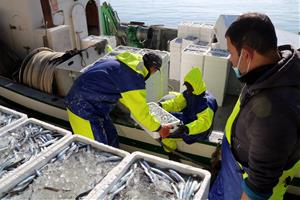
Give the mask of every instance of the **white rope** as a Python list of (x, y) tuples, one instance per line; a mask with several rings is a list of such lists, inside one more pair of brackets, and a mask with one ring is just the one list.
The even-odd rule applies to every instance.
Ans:
[(58, 63), (53, 61), (57, 58), (61, 57), (64, 53), (59, 52), (55, 52), (52, 50), (48, 48), (43, 47), (34, 50), (25, 58), (20, 69), (19, 76), (19, 81), (29, 86), (42, 91), (52, 94), (53, 90), (53, 82), (55, 69)]

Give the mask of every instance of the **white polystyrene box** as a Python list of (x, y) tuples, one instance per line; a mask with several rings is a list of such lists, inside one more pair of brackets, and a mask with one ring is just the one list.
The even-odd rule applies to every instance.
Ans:
[(225, 34), (228, 28), (231, 24), (231, 23), (237, 19), (238, 15), (220, 15), (215, 24), (214, 30), (219, 44), (219, 48), (222, 49), (226, 50), (227, 48), (227, 44), (225, 38), (224, 40)]
[(129, 51), (133, 53), (138, 53), (141, 49), (139, 48), (127, 46), (120, 45), (118, 46), (114, 49), (112, 50), (115, 52), (121, 53), (127, 51)]
[(188, 36), (189, 27), (191, 26), (192, 22), (181, 22), (178, 26), (178, 32), (177, 37), (182, 38), (186, 37), (187, 36)]
[(0, 128), (0, 134), (10, 129), (27, 119), (27, 115), (23, 113), (19, 112), (16, 111), (0, 105), (0, 111), (1, 115), (4, 114), (8, 114), (14, 116), (16, 119), (10, 122), (9, 122), (1, 127)]
[(203, 71), (204, 60), (206, 52), (210, 49), (209, 48), (208, 46), (194, 45), (190, 45), (182, 51), (181, 63), (180, 68), (180, 89), (181, 93), (184, 89), (185, 91), (185, 86), (183, 86), (185, 74), (186, 75), (192, 68), (193, 67), (197, 66), (198, 67)]
[(159, 73), (159, 72), (152, 75), (145, 81), (146, 85), (146, 87), (147, 97), (146, 95), (147, 102), (156, 101), (159, 99), (161, 91), (160, 84), (161, 77)]
[(54, 76), (54, 80), (55, 84), (57, 87), (57, 94), (60, 96), (66, 96), (68, 92), (72, 86), (74, 82), (81, 74), (80, 70), (84, 69), (83, 68), (81, 64), (82, 60), (82, 58), (80, 55), (76, 55), (71, 58), (58, 65), (55, 69)]
[(201, 39), (201, 31), (203, 24), (202, 22), (192, 22), (191, 26), (189, 28), (189, 34), (187, 34)]
[(84, 49), (85, 49), (96, 44), (96, 43), (100, 42), (104, 40), (107, 40), (108, 44), (113, 48), (117, 47), (116, 46), (116, 40), (114, 36), (99, 36), (89, 35), (89, 36), (82, 39), (81, 40), (81, 48)]
[(203, 41), (207, 42), (211, 42), (214, 32), (214, 25), (210, 24), (202, 24), (202, 26), (200, 28), (200, 36), (199, 38)]
[(211, 48), (213, 48), (222, 49), (220, 47), (220, 43), (218, 42), (214, 43), (211, 43)]
[(88, 35), (90, 36), (81, 39), (81, 49), (85, 49), (96, 44), (97, 43), (103, 41), (103, 39), (93, 35)]
[(116, 43), (116, 37), (112, 35), (113, 36), (97, 36), (103, 38), (103, 39), (107, 39), (109, 44), (110, 44), (112, 48), (116, 48), (117, 44), (116, 46), (117, 41)]
[(190, 37), (186, 38), (177, 38), (173, 39), (170, 43), (170, 65), (169, 78), (178, 81), (180, 81), (180, 74), (181, 54), (182, 50), (188, 46), (189, 45), (198, 42), (198, 39), (194, 37)]
[(165, 51), (154, 50), (150, 49), (141, 49), (140, 54), (143, 55), (149, 52), (153, 52), (159, 55), (162, 59), (162, 65), (159, 72), (158, 70), (153, 76), (152, 74), (146, 82), (147, 99), (147, 102), (156, 101), (157, 101), (165, 95), (167, 94), (168, 90), (169, 69), (170, 55), (170, 53)]
[(176, 35), (180, 38), (184, 38), (188, 36), (191, 36), (199, 38), (201, 35), (201, 29), (202, 23), (200, 22), (183, 22), (179, 24), (178, 29), (178, 35)]
[(62, 63), (59, 64), (55, 69), (54, 81), (56, 86), (57, 86), (57, 93), (58, 95), (63, 97), (67, 95), (67, 94), (74, 82), (81, 74), (87, 66), (90, 66), (99, 59), (103, 57), (105, 54), (105, 52), (101, 52), (100, 55), (96, 48), (92, 46), (86, 49), (85, 49), (80, 53), (82, 54), (77, 54)]
[(196, 45), (205, 46), (209, 47), (207, 46), (211, 46), (209, 42), (200, 40), (200, 39), (197, 40), (193, 43)]
[(162, 169), (172, 169), (182, 174), (189, 175), (193, 175), (197, 176), (203, 180), (200, 187), (193, 198), (194, 199), (207, 199), (208, 197), (209, 188), (211, 175), (209, 171), (194, 167), (180, 163), (172, 161), (162, 158), (148, 154), (136, 151), (129, 156), (129, 161), (126, 166), (121, 169), (115, 169), (115, 173), (111, 174), (111, 176), (107, 176), (102, 180), (102, 185), (97, 185), (100, 187), (95, 188), (96, 193), (87, 196), (88, 199), (105, 199), (106, 195), (112, 188), (129, 169), (133, 164), (139, 160), (146, 160), (149, 164), (154, 165)]
[(210, 141), (208, 142), (217, 143), (221, 143), (224, 135), (224, 132), (218, 131), (213, 130), (208, 139)]
[[(60, 152), (73, 142), (80, 142), (84, 144), (90, 144), (93, 148), (113, 154), (114, 154), (123, 158), (121, 162), (105, 175), (108, 176), (113, 176), (113, 169), (118, 168), (123, 168), (129, 161), (129, 153), (125, 151), (106, 145), (87, 138), (79, 135), (73, 135), (66, 138), (61, 142), (54, 147), (46, 151), (29, 165), (19, 170), (13, 177), (9, 177), (5, 182), (5, 184), (0, 183), (0, 197), (6, 192), (10, 190), (23, 180), (31, 175), (35, 173), (36, 170), (40, 169), (44, 166), (53, 158)], [(94, 191), (91, 191), (90, 194), (94, 194)], [(101, 185), (102, 180), (99, 184)]]
[(10, 172), (0, 179), (0, 197), (5, 191), (9, 184), (10, 180), (13, 180), (17, 178), (21, 175), (20, 172), (22, 171), (26, 171), (31, 164), (34, 163), (41, 158), (43, 158), (43, 156), (47, 151), (51, 151), (51, 149), (63, 142), (69, 137), (71, 137), (72, 133), (71, 132), (53, 125), (44, 122), (33, 118), (29, 118), (20, 123), (12, 128), (0, 134), (0, 139), (3, 140), (3, 136), (4, 137), (11, 134), (11, 132), (14, 132), (14, 130), (22, 127), (27, 125), (31, 123), (42, 127), (47, 130), (53, 131), (56, 133), (60, 134), (62, 137), (58, 140), (56, 141), (52, 144), (48, 146), (34, 157), (22, 164), (18, 167), (10, 171)]
[(207, 90), (211, 92), (216, 99), (218, 104), (218, 106), (222, 106), (225, 93), (229, 69), (229, 54), (227, 51), (219, 49), (211, 49), (206, 55), (204, 63), (203, 78), (206, 84)]
[(67, 25), (60, 25), (55, 27), (47, 29), (47, 35), (49, 48), (53, 49), (55, 51), (60, 52), (64, 52), (68, 50), (71, 50), (72, 48), (70, 36), (70, 27)]
[[(171, 125), (172, 127), (171, 132), (175, 130), (180, 122), (181, 121), (174, 116), (169, 113), (159, 106), (154, 102), (150, 102), (148, 103), (149, 107), (149, 111), (151, 114), (150, 106), (155, 106), (156, 108), (161, 110), (161, 114), (162, 113), (170, 118), (174, 122), (165, 124), (166, 125)], [(145, 127), (131, 114), (131, 118), (145, 130), (149, 135), (155, 139), (161, 138), (158, 132), (153, 132), (149, 130)], [(156, 118), (161, 124), (160, 118), (161, 117)]]

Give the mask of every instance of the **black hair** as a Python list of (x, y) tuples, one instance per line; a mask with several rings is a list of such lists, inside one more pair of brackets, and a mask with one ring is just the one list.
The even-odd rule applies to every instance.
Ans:
[(148, 52), (150, 53), (146, 53), (143, 57), (143, 61), (146, 68), (149, 69), (149, 68), (154, 66), (155, 67), (159, 70), (162, 64), (162, 60), (160, 56), (152, 52)]
[(225, 37), (230, 38), (231, 43), (234, 45), (240, 55), (241, 50), (245, 45), (255, 50), (259, 53), (263, 55), (267, 53), (272, 52), (277, 50), (277, 38), (274, 26), (270, 19), (267, 15), (260, 13), (247, 13), (242, 15), (234, 22), (230, 26), (226, 32)]

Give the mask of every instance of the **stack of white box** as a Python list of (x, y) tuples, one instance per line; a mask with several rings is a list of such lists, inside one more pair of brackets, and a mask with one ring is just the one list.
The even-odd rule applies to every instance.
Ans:
[(146, 81), (147, 101), (147, 102), (151, 102), (152, 101), (156, 102), (159, 100), (168, 93), (168, 89), (169, 69), (170, 53), (163, 51), (147, 49), (142, 49), (139, 53), (143, 55), (149, 52), (153, 52), (159, 55), (162, 59), (162, 65), (160, 69), (160, 72), (157, 72), (153, 75)]
[(189, 32), (187, 33), (188, 37), (189, 35), (194, 36), (201, 39), (201, 34), (203, 23), (201, 22), (192, 22), (192, 23), (188, 30)]
[(219, 48), (222, 49), (227, 49), (226, 39), (225, 41), (224, 39), (225, 33), (230, 25), (231, 25), (231, 23), (237, 19), (238, 15), (220, 15), (215, 24), (214, 30), (219, 44), (218, 45)]
[(203, 23), (199, 22), (183, 22), (178, 25), (178, 32), (177, 36), (180, 38), (184, 38), (189, 36), (193, 36), (201, 39), (201, 34)]
[(200, 37), (201, 41), (209, 42), (210, 43), (212, 39), (214, 32), (214, 25), (210, 24), (202, 24), (200, 28), (200, 34), (199, 39)]
[(181, 92), (186, 89), (185, 88), (183, 85), (185, 76), (191, 69), (191, 68), (195, 66), (200, 67), (200, 68), (203, 72), (204, 58), (206, 54), (209, 50), (209, 46), (195, 45), (191, 44), (193, 45), (190, 45), (182, 51), (181, 65), (180, 68), (180, 90)]
[[(182, 38), (186, 37), (191, 34), (190, 31), (190, 27), (192, 26), (192, 22), (181, 22), (178, 26), (178, 31), (177, 36), (180, 38)], [(196, 37), (199, 35), (195, 35)]]
[(218, 49), (212, 49), (206, 53), (204, 61), (203, 80), (205, 81), (207, 88), (207, 90), (211, 92), (216, 98), (218, 105), (218, 106), (222, 106), (225, 92), (226, 84), (229, 70), (229, 64), (228, 60), (229, 58), (229, 54), (226, 50)]
[(181, 38), (176, 38), (171, 41), (170, 42), (170, 63), (169, 78), (175, 80), (179, 80), (180, 78), (180, 69), (181, 55), (181, 51), (183, 39)]
[(183, 38), (177, 38), (173, 39), (170, 43), (170, 70), (169, 77), (170, 79), (180, 81), (180, 72), (181, 54), (182, 50), (191, 44), (194, 44), (198, 39), (194, 37), (193, 38), (189, 37), (190, 38), (181, 39)]

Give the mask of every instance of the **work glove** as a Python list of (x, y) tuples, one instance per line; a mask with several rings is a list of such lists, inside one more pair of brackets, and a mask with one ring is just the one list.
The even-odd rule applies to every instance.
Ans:
[(188, 134), (189, 132), (189, 131), (188, 127), (182, 124), (177, 126), (178, 128), (173, 132), (169, 135), (169, 138), (181, 138), (181, 135), (184, 134)]
[(161, 125), (161, 126), (158, 132), (159, 132), (161, 138), (163, 138), (163, 139), (169, 136), (170, 134), (170, 129), (172, 129), (172, 125)]
[(162, 106), (161, 102), (156, 103), (158, 104), (158, 106), (162, 107)]

